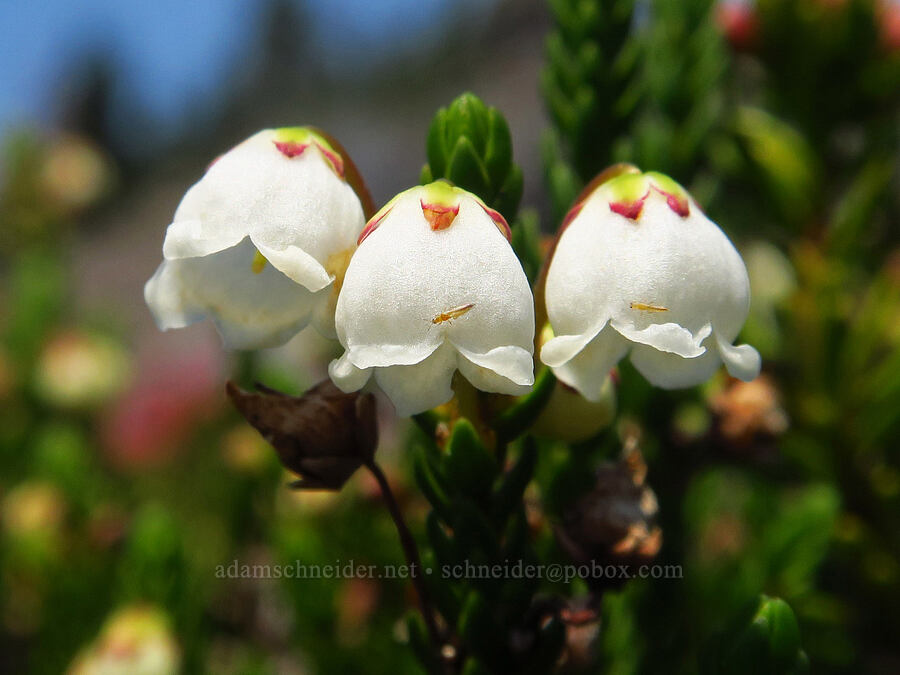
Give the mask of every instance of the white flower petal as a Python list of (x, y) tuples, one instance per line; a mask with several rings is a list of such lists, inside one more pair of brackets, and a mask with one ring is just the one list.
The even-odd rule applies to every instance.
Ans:
[[(447, 335), (458, 345), (477, 352), (485, 352), (500, 344), (529, 345), (533, 337), (533, 302), (527, 280), (515, 255), (486, 213), (472, 200), (463, 200), (453, 226), (441, 232), (433, 232), (426, 221), (416, 194), (400, 199), (353, 257), (346, 273), (336, 312), (337, 331), (342, 342), (349, 347), (380, 344), (401, 354), (405, 348), (419, 354), (421, 344), (433, 350)], [(457, 317), (440, 320), (441, 315), (469, 305), (469, 310)]]
[(396, 365), (414, 365), (423, 361), (441, 346), (441, 342), (437, 340), (431, 340), (420, 344), (398, 345), (390, 344), (356, 345), (347, 350), (348, 358), (360, 368), (385, 367)]
[(346, 393), (349, 393), (361, 389), (369, 380), (372, 370), (368, 368), (362, 369), (355, 366), (346, 354), (339, 359), (332, 360), (328, 369), (329, 375), (336, 386)]
[(182, 327), (207, 315), (213, 318), (227, 346), (236, 349), (255, 349), (283, 344), (308, 323), (316, 304), (327, 299), (327, 292), (313, 293), (293, 282), (268, 264), (258, 274), (251, 271), (256, 250), (247, 239), (239, 245), (209, 256), (166, 261), (145, 289), (145, 297), (162, 328)]
[(505, 345), (493, 349), (486, 353), (481, 354), (457, 347), (460, 354), (459, 371), (477, 388), (484, 391), (514, 395), (525, 394), (534, 383), (533, 357), (531, 353), (520, 347)]
[(561, 335), (553, 337), (542, 346), (540, 357), (543, 363), (551, 367), (558, 367), (563, 365), (573, 358), (580, 352), (599, 334), (600, 330), (593, 330), (580, 335)]
[(761, 369), (761, 358), (757, 350), (749, 345), (733, 346), (716, 335), (716, 346), (729, 374), (744, 381), (749, 381), (758, 376)]
[(638, 330), (624, 322), (614, 321), (610, 324), (622, 335), (633, 342), (653, 347), (661, 351), (672, 353), (685, 358), (693, 358), (702, 355), (707, 349), (701, 345), (703, 341), (713, 330), (709, 323), (702, 327), (696, 336), (692, 335), (690, 331), (674, 323), (652, 324), (642, 329)]
[[(578, 351), (585, 337), (606, 320), (634, 348), (633, 359), (641, 372), (660, 386), (690, 386), (702, 380), (701, 374), (713, 372), (719, 353), (710, 354), (703, 344), (714, 327), (726, 345), (738, 334), (749, 310), (749, 283), (742, 259), (726, 236), (672, 180), (649, 173), (638, 177), (632, 176), (616, 185), (617, 178), (598, 187), (582, 204), (558, 240), (546, 279), (546, 309), (552, 326), (558, 336), (546, 344), (541, 359), (558, 369), (563, 381), (585, 381), (576, 371), (579, 364), (589, 363)], [(611, 353), (624, 354), (627, 349), (618, 348)]]
[(315, 324), (325, 335), (334, 334), (333, 315), (335, 296), (325, 288), (342, 275), (365, 222), (361, 203), (349, 184), (340, 175), (340, 162), (327, 157), (320, 144), (328, 142), (306, 129), (263, 130), (221, 156), (183, 198), (166, 233), (163, 251), (167, 262), (148, 283), (144, 294), (161, 328), (180, 327), (207, 315), (213, 319), (229, 347), (256, 348), (281, 344), (306, 325), (315, 312)]
[(353, 245), (365, 222), (361, 204), (350, 185), (335, 174), (330, 164), (313, 145), (296, 157), (286, 157), (275, 144), (279, 137), (278, 130), (262, 130), (223, 155), (211, 165), (204, 177), (188, 191), (176, 211), (174, 222), (200, 222), (201, 226), (192, 225), (201, 240), (220, 241), (238, 241), (251, 234), (256, 243), (283, 252), (293, 245), (324, 265), (328, 257)]
[(163, 331), (185, 327), (204, 318), (205, 313), (202, 308), (186, 304), (182, 294), (180, 281), (176, 273), (177, 263), (172, 261), (164, 261), (144, 286), (144, 296), (159, 329)]
[[(271, 171), (266, 184), (266, 204), (258, 207), (260, 212), (248, 222), (254, 242), (271, 249), (282, 250), (297, 247), (325, 266), (331, 256), (356, 246), (356, 240), (365, 225), (365, 219), (360, 201), (350, 185), (336, 175), (318, 150), (311, 148), (298, 157), (288, 159), (276, 152), (273, 157), (266, 147), (268, 159), (277, 165), (278, 171)], [(282, 269), (288, 276), (292, 276), (289, 269)]]
[(447, 402), (453, 397), (453, 391), (451, 387), (452, 377), (457, 365), (457, 354), (452, 345), (444, 344), (426, 359), (414, 365), (404, 365), (375, 369), (376, 381), (392, 402), (398, 416), (405, 417), (419, 413)]
[[(610, 371), (627, 352), (631, 344), (611, 327), (606, 326), (581, 350), (568, 360), (558, 366), (553, 367), (553, 372), (559, 380), (576, 389), (587, 399), (595, 402), (602, 399), (604, 382), (608, 377)], [(544, 346), (544, 350), (554, 341), (550, 340)]]
[(317, 260), (299, 247), (291, 245), (279, 250), (260, 243), (257, 238), (251, 236), (252, 241), (261, 254), (277, 269), (293, 281), (302, 285), (312, 292), (321, 290), (330, 284), (333, 278)]
[[(651, 190), (638, 222), (611, 212), (607, 201), (599, 197), (591, 199), (564, 232), (556, 249), (547, 279), (547, 307), (551, 322), (558, 334), (581, 334), (606, 317), (632, 324), (637, 331), (656, 323), (675, 323), (695, 333), (715, 315), (724, 335), (741, 328), (749, 303), (749, 282), (740, 256), (725, 235), (694, 206), (688, 218), (680, 217), (670, 209), (662, 196)], [(648, 311), (632, 307), (658, 307), (662, 311)]]
[(375, 368), (375, 378), (394, 402), (400, 415), (432, 408), (451, 398), (450, 379), (456, 367), (478, 388), (495, 392), (524, 393), (533, 382), (533, 299), (528, 281), (511, 247), (481, 203), (469, 193), (442, 183), (408, 190), (391, 201), (352, 258), (343, 280), (335, 314), (335, 329), (346, 350), (345, 358), (358, 368)]
[(246, 236), (237, 231), (221, 232), (217, 230), (214, 223), (205, 223), (199, 219), (174, 221), (167, 229), (163, 247), (163, 255), (165, 259), (170, 260), (206, 256), (236, 245)]
[(700, 356), (693, 358), (685, 358), (672, 353), (663, 352), (653, 347), (638, 344), (632, 349), (630, 359), (637, 369), (652, 385), (666, 389), (673, 389), (691, 387), (708, 380), (720, 366), (721, 362), (715, 350), (709, 348)]
[(220, 315), (212, 315), (213, 321), (226, 347), (235, 350), (253, 350), (280, 346), (292, 339), (307, 323), (305, 319), (295, 321), (291, 323), (278, 322), (269, 324), (261, 322), (247, 322)]

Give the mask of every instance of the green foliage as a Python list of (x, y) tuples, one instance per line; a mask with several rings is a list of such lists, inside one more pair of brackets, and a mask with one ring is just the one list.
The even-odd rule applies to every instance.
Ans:
[(693, 182), (717, 133), (722, 133), (722, 124), (729, 116), (724, 85), (730, 59), (714, 23), (715, 0), (655, 0), (651, 3), (649, 23), (644, 30), (641, 79), (645, 89), (645, 104), (631, 127), (631, 150), (616, 159), (631, 161), (646, 170), (653, 169), (676, 177), (687, 185)]
[(30, 249), (16, 259), (14, 268), (10, 271), (9, 290), (6, 304), (9, 318), (2, 327), (5, 345), (12, 355), (26, 364), (33, 362), (42, 339), (59, 320), (66, 297), (65, 272), (57, 256), (51, 251), (40, 249)]
[(762, 596), (751, 610), (735, 621), (734, 627), (711, 648), (702, 672), (711, 674), (718, 673), (738, 675), (766, 672), (775, 675), (800, 675), (809, 672), (809, 662), (801, 648), (799, 627), (793, 612), (787, 603), (780, 599)]
[(522, 192), (522, 170), (512, 162), (512, 141), (506, 120), (496, 108), (486, 106), (475, 94), (467, 93), (461, 95), (446, 108), (442, 108), (435, 114), (428, 132), (426, 147), (428, 162), (422, 171), (421, 182), (426, 183), (443, 178), (481, 197), (487, 204), (501, 213), (511, 222), (515, 218)]
[[(635, 76), (640, 67), (640, 43), (630, 38), (637, 3), (633, 0), (614, 0), (599, 2), (586, 2), (582, 0), (553, 0), (549, 4), (554, 21), (554, 31), (547, 37), (546, 50), (547, 64), (542, 74), (541, 85), (547, 107), (558, 131), (564, 137), (575, 169), (583, 182), (590, 180), (599, 170), (617, 160), (616, 147), (627, 133), (631, 118), (639, 108), (644, 93)], [(551, 194), (554, 201), (567, 201), (561, 194), (571, 189), (563, 168), (551, 168)]]
[(819, 172), (818, 160), (805, 138), (797, 131), (779, 119), (759, 109), (745, 107), (738, 111), (735, 122), (737, 134), (743, 143), (752, 165), (758, 172), (759, 180), (764, 183), (762, 189), (773, 197), (782, 217), (789, 223), (801, 223), (813, 213), (815, 206), (808, 198), (815, 191)]
[(532, 210), (526, 210), (521, 213), (511, 227), (512, 237), (511, 245), (521, 262), (527, 278), (532, 284), (536, 281), (542, 265), (541, 246), (541, 233), (539, 219), (537, 213)]
[(775, 0), (762, 0), (758, 3), (762, 37), (758, 51), (769, 82), (770, 106), (779, 114), (800, 125), (815, 143), (821, 142), (846, 122), (883, 125), (896, 109), (900, 79), (900, 61), (896, 53), (887, 52), (879, 35), (878, 3), (871, 0), (851, 0), (839, 3), (821, 3), (809, 0), (786, 3)]
[(526, 431), (547, 403), (556, 385), (556, 378), (550, 368), (544, 368), (537, 373), (533, 389), (526, 395), (519, 398), (515, 403), (498, 415), (492, 423), (494, 428), (502, 441), (514, 439)]
[(729, 116), (723, 83), (730, 60), (713, 22), (714, 0), (653, 0), (638, 14), (634, 0), (557, 0), (550, 3), (555, 25), (547, 41), (547, 65), (542, 76), (542, 91), (556, 129), (545, 137), (543, 151), (545, 177), (557, 223), (574, 198), (572, 172), (566, 168), (564, 157), (568, 156), (583, 185), (606, 167), (617, 162), (629, 162), (675, 176), (688, 185), (696, 182), (714, 147), (726, 132), (723, 123)]
[[(429, 439), (424, 439), (416, 456), (415, 473), (419, 485), (433, 509), (427, 518), (426, 533), (429, 546), (424, 564), (434, 572), (426, 577), (432, 597), (440, 612), (459, 637), (469, 658), (463, 667), (465, 672), (507, 672), (511, 664), (537, 669), (522, 672), (544, 672), (543, 668), (558, 658), (562, 645), (559, 625), (534, 626), (522, 622), (536, 587), (536, 580), (492, 574), (486, 571), (496, 565), (509, 565), (511, 561), (532, 561), (535, 557), (530, 545), (522, 502), (523, 494), (535, 470), (537, 448), (532, 439), (525, 437), (518, 460), (505, 472), (470, 422), (461, 417), (455, 424), (444, 452), (437, 449)], [(511, 635), (517, 631), (531, 636), (525, 647), (516, 645)]]
[(187, 590), (187, 580), (185, 576), (185, 563), (181, 536), (176, 522), (164, 507), (148, 504), (135, 516), (120, 564), (120, 570), (118, 582), (120, 589), (119, 594), (123, 602), (145, 601), (166, 607), (177, 607)]

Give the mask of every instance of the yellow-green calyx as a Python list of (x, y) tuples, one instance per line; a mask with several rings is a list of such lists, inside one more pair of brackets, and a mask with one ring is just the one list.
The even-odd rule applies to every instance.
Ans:
[(311, 146), (315, 146), (329, 163), (334, 171), (340, 178), (344, 178), (344, 162), (340, 153), (320, 134), (308, 127), (284, 127), (275, 130), (274, 146), (287, 158), (292, 159), (303, 154), (305, 150)]
[(655, 190), (665, 197), (668, 205), (673, 211), (683, 218), (688, 216), (690, 212), (689, 195), (683, 187), (666, 175), (656, 172), (647, 172), (642, 174), (628, 173), (619, 175), (600, 186), (608, 200), (610, 210), (632, 220), (636, 220), (640, 217), (645, 201), (651, 190)]
[(683, 219), (690, 214), (690, 202), (688, 192), (678, 183), (666, 175), (654, 171), (643, 173), (635, 166), (623, 163), (614, 165), (597, 175), (584, 189), (562, 222), (561, 231), (565, 229), (581, 211), (590, 197), (602, 190), (602, 198), (608, 202), (611, 211), (635, 221), (640, 217), (645, 202), (652, 189), (664, 196), (669, 207)]
[(448, 181), (441, 179), (423, 186), (414, 187), (398, 194), (380, 209), (369, 221), (359, 237), (358, 244), (362, 243), (379, 225), (386, 215), (391, 211), (398, 200), (413, 193), (417, 196), (424, 216), (432, 231), (439, 231), (447, 229), (452, 225), (459, 212), (461, 198), (467, 197), (477, 202), (508, 241), (511, 236), (510, 229), (506, 221), (500, 213), (489, 207), (476, 195), (454, 185)]

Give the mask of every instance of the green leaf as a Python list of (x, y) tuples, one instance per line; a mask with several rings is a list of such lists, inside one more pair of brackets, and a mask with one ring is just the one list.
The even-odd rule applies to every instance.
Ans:
[(457, 625), (458, 633), (472, 653), (480, 657), (496, 670), (499, 664), (502, 668), (504, 661), (505, 642), (503, 632), (495, 625), (490, 608), (484, 598), (479, 592), (472, 590), (467, 594)]
[(428, 634), (427, 629), (421, 616), (416, 612), (410, 611), (405, 618), (409, 636), (409, 642), (414, 652), (427, 671), (431, 673), (440, 672), (438, 659), (431, 646)]
[(512, 164), (513, 153), (511, 135), (505, 117), (492, 107), (487, 113), (488, 121), (488, 136), (484, 151), (484, 159), (487, 172), (489, 176), (502, 176), (508, 172)]
[(438, 564), (454, 564), (460, 561), (461, 558), (457, 549), (456, 544), (452, 537), (445, 531), (436, 514), (432, 511), (426, 518), (426, 533), (430, 544), (434, 552)]
[(489, 204), (503, 215), (510, 220), (515, 218), (522, 195), (523, 189), (523, 177), (521, 169), (518, 165), (512, 165), (506, 178), (493, 198), (493, 202)]
[(573, 205), (582, 188), (582, 184), (571, 165), (563, 159), (559, 136), (552, 130), (548, 130), (541, 138), (541, 153), (544, 170), (544, 178), (550, 198), (552, 211), (552, 227), (554, 231), (560, 226), (565, 216)]
[(424, 450), (420, 450), (416, 455), (413, 466), (416, 483), (438, 516), (447, 523), (453, 522), (454, 515), (450, 503), (450, 499), (440, 478), (427, 458)]
[(779, 119), (760, 109), (745, 107), (738, 111), (735, 124), (736, 131), (743, 140), (750, 158), (754, 163), (785, 216), (795, 225), (801, 225), (815, 205), (810, 202), (809, 195), (816, 194), (817, 175), (819, 170), (815, 156), (807, 141), (798, 131)]
[(65, 267), (57, 255), (47, 252), (32, 250), (21, 253), (15, 258), (8, 277), (8, 287), (3, 337), (11, 354), (24, 366), (36, 357), (38, 351), (44, 343), (46, 334), (61, 315), (66, 295)]
[(533, 389), (528, 394), (517, 399), (515, 403), (495, 418), (492, 425), (502, 442), (514, 439), (526, 431), (549, 401), (556, 383), (556, 379), (550, 368), (545, 368), (538, 373)]
[(441, 108), (435, 115), (429, 129), (426, 140), (426, 152), (428, 160), (426, 167), (430, 177), (429, 181), (424, 180), (424, 169), (422, 184), (432, 182), (435, 178), (444, 176), (447, 164), (448, 150), (446, 143), (446, 109)]
[(453, 513), (453, 529), (460, 547), (460, 553), (468, 558), (484, 560), (496, 560), (499, 556), (499, 545), (498, 538), (484, 514), (474, 503), (463, 497), (452, 501), (451, 509)]
[(537, 278), (541, 268), (542, 262), (540, 225), (537, 214), (534, 210), (523, 211), (511, 228), (512, 237), (511, 242), (514, 251), (522, 264), (523, 269), (530, 283), (533, 284)]
[(431, 599), (438, 610), (445, 620), (452, 624), (457, 621), (461, 610), (462, 601), (460, 596), (461, 592), (456, 586), (443, 578), (442, 571), (442, 565), (431, 552), (425, 551), (422, 556), (423, 568), (431, 568), (433, 572), (425, 575), (423, 579)]
[(479, 659), (473, 657), (466, 660), (465, 664), (462, 671), (462, 675), (492, 675), (492, 671), (485, 666)]
[(489, 131), (488, 108), (477, 96), (470, 92), (465, 92), (453, 101), (447, 110), (445, 120), (445, 135), (448, 140), (467, 137), (476, 149), (479, 155), (483, 155), (487, 144), (487, 139)]
[(870, 160), (855, 179), (842, 198), (832, 219), (828, 235), (832, 249), (839, 254), (844, 254), (857, 248), (866, 238), (866, 227), (871, 221), (874, 212), (883, 205), (883, 198), (891, 186), (895, 173), (895, 156), (885, 158), (881, 157)]
[(489, 206), (499, 211), (509, 220), (514, 219), (522, 193), (522, 171), (512, 162), (513, 146), (507, 122), (499, 110), (487, 107), (475, 94), (465, 93), (437, 112), (430, 126), (426, 141), (428, 163), (421, 173), (422, 183), (444, 178), (477, 195)]
[(493, 202), (493, 195), (489, 189), (490, 181), (485, 167), (470, 137), (462, 136), (456, 139), (451, 153), (449, 157), (444, 177), (448, 179), (458, 186), (475, 194), (484, 197), (486, 201)]
[(727, 632), (712, 642), (704, 656), (701, 672), (711, 675), (750, 675), (756, 673), (765, 673), (773, 675), (798, 675), (808, 672), (808, 660), (801, 647), (800, 634), (796, 618), (790, 606), (781, 599), (761, 596), (751, 611), (742, 613)]
[(497, 472), (496, 462), (481, 440), (473, 425), (467, 419), (459, 419), (455, 424), (447, 446), (447, 455), (445, 466), (448, 478), (460, 492), (478, 499), (486, 497), (489, 493)]
[(181, 607), (187, 597), (187, 566), (179, 521), (163, 505), (149, 504), (144, 506), (136, 516), (131, 529), (124, 554), (120, 560), (117, 578), (118, 582), (119, 601), (149, 601), (171, 609)]
[(537, 445), (532, 437), (526, 436), (522, 443), (522, 450), (516, 463), (500, 480), (495, 490), (492, 502), (492, 514), (495, 522), (505, 522), (521, 503), (524, 492), (533, 475), (537, 461)]

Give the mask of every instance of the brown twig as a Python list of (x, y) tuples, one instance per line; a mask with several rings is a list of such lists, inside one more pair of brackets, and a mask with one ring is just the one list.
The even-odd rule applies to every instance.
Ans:
[(417, 593), (421, 612), (431, 640), (437, 651), (437, 657), (441, 658), (440, 651), (444, 643), (442, 636), (437, 624), (436, 615), (423, 581), (422, 575), (424, 572), (416, 543), (404, 519), (401, 511), (384, 473), (374, 460), (365, 461), (366, 468), (370, 471), (378, 483), (384, 500), (396, 527), (407, 562), (412, 572), (410, 576)]

